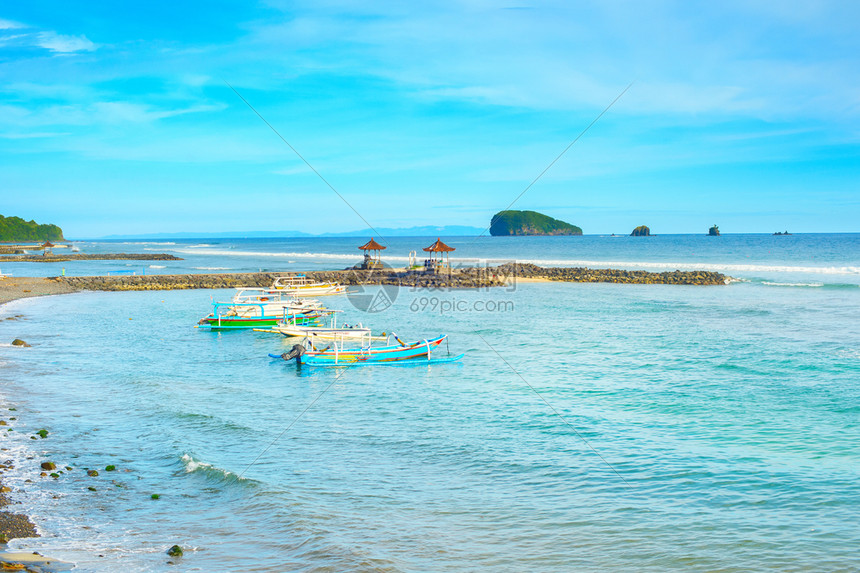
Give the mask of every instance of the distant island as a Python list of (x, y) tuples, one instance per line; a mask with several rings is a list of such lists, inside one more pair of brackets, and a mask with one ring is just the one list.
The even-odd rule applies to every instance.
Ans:
[(38, 224), (32, 220), (28, 222), (16, 216), (6, 217), (0, 215), (0, 242), (19, 242), (42, 241), (64, 241), (63, 233), (61, 228), (52, 224)]
[(574, 225), (550, 217), (534, 211), (505, 210), (495, 214), (491, 220), (490, 235), (495, 236), (555, 235), (582, 235), (582, 229)]
[(650, 236), (650, 231), (649, 227), (644, 225), (636, 227), (631, 233), (631, 236)]
[(709, 229), (708, 235), (711, 236), (719, 236), (720, 232), (718, 227), (716, 224), (710, 228)]

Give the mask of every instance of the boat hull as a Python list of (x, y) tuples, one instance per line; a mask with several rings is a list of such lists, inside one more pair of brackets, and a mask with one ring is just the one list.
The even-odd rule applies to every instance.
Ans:
[[(275, 326), (284, 318), (281, 316), (274, 316), (240, 317), (236, 316), (220, 317), (210, 315), (200, 320), (198, 327), (216, 330), (244, 329), (263, 328), (270, 328)], [(312, 326), (318, 324), (319, 315), (309, 315), (305, 317), (297, 317), (297, 323), (301, 325)]]
[(309, 326), (295, 325), (291, 324), (290, 326), (277, 325), (273, 330), (287, 337), (303, 338), (310, 337), (316, 340), (332, 341), (349, 340), (360, 340), (371, 335), (371, 330), (367, 328), (343, 329), (336, 329)]
[(396, 362), (420, 359), (429, 359), (433, 349), (437, 347), (448, 337), (444, 335), (434, 339), (403, 345), (394, 345), (375, 348), (351, 350), (341, 350), (311, 351), (298, 356), (299, 364), (311, 366), (330, 366)]

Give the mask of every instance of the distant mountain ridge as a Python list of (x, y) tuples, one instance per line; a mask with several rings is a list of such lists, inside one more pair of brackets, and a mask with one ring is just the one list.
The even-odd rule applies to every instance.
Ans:
[(237, 238), (297, 238), (354, 237), (375, 236), (379, 237), (426, 236), (476, 236), (482, 233), (485, 229), (469, 226), (451, 225), (453, 226), (417, 226), (406, 228), (386, 228), (382, 227), (337, 233), (329, 233), (313, 234), (296, 231), (259, 231), (237, 232), (211, 232), (146, 233), (125, 235), (111, 235), (100, 237), (98, 239), (113, 240), (144, 239), (172, 239)]

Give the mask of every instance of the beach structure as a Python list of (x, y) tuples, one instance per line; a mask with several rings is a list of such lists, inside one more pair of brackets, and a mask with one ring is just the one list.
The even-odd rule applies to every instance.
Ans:
[(56, 246), (50, 242), (46, 240), (41, 246), (41, 249), (43, 249), (43, 256), (45, 256), (50, 253), (49, 249), (52, 249)]
[(456, 249), (449, 246), (442, 242), (440, 238), (437, 238), (437, 241), (428, 247), (424, 247), (423, 251), (430, 253), (430, 258), (424, 261), (424, 270), (428, 272), (439, 272), (447, 268), (450, 272), (450, 264), (449, 253)]
[(387, 247), (381, 245), (372, 238), (358, 249), (364, 251), (364, 259), (359, 268), (366, 270), (383, 268), (381, 261), (381, 251), (387, 248)]

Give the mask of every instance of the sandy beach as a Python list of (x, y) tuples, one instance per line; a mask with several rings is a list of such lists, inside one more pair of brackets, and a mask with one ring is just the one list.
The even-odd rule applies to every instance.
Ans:
[(51, 278), (29, 277), (5, 277), (0, 279), (0, 305), (17, 299), (31, 297), (71, 293), (78, 290), (59, 280)]

